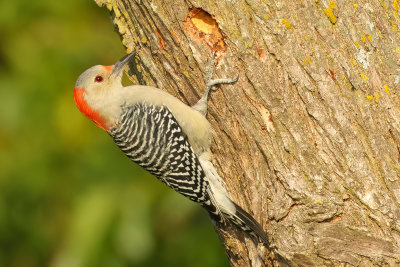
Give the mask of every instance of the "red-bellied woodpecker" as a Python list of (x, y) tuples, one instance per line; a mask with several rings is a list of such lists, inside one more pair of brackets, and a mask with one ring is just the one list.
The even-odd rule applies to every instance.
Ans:
[(257, 241), (268, 243), (268, 239), (265, 233), (255, 219), (231, 200), (221, 179), (210, 160), (211, 128), (205, 116), (207, 111), (207, 100), (210, 89), (215, 85), (223, 83), (235, 83), (237, 79), (222, 79), (212, 80), (212, 74), (215, 62), (213, 57), (210, 68), (206, 70), (206, 90), (203, 96), (194, 106), (190, 107), (166, 92), (154, 87), (137, 85), (123, 87), (121, 81), (124, 67), (128, 62), (133, 54), (129, 54), (112, 66), (97, 65), (90, 68), (80, 75), (75, 85), (74, 94), (75, 102), (80, 111), (108, 133), (124, 153), (133, 161), (137, 163), (171, 188), (199, 204), (205, 208), (216, 223), (223, 223), (229, 221), (248, 233)]

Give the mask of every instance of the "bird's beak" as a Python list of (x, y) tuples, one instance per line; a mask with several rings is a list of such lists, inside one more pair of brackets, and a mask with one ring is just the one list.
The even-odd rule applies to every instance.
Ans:
[(133, 53), (131, 53), (126, 55), (117, 62), (115, 63), (112, 71), (110, 75), (111, 76), (118, 77), (122, 77), (123, 70), (125, 66), (129, 63), (130, 59), (136, 54)]

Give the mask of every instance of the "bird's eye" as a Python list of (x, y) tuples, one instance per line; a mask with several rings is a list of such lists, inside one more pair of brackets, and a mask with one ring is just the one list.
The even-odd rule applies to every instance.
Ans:
[(101, 76), (96, 76), (95, 79), (96, 82), (102, 82), (103, 81), (103, 77)]

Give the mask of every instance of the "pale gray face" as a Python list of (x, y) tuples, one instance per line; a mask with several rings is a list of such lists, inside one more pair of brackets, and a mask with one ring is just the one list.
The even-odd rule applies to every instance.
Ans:
[(114, 66), (109, 66), (97, 65), (88, 69), (80, 75), (75, 85), (75, 89), (79, 88), (85, 90), (86, 94), (91, 94), (95, 93), (100, 92), (106, 87), (112, 84), (116, 77), (112, 75)]
[(105, 88), (110, 87), (116, 82), (121, 83), (122, 76), (124, 67), (126, 66), (130, 59), (134, 54), (132, 53), (125, 56), (113, 65), (109, 66), (97, 65), (92, 67), (88, 69), (80, 75), (75, 85), (75, 89), (79, 88), (84, 89), (87, 95), (101, 93)]
[(121, 88), (121, 82), (124, 66), (126, 65), (133, 54), (129, 54), (124, 57), (115, 64), (111, 66), (96, 65), (83, 72), (79, 77), (76, 82), (73, 94), (76, 106), (86, 116), (93, 121), (100, 127), (107, 130), (115, 115), (120, 105), (115, 106), (111, 104), (119, 101), (118, 94), (121, 90), (112, 90)]

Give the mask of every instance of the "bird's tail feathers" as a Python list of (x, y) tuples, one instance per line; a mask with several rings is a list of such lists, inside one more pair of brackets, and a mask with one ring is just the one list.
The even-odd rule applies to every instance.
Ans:
[(209, 191), (208, 193), (210, 200), (202, 204), (208, 211), (213, 220), (219, 223), (223, 224), (227, 221), (231, 222), (241, 229), (249, 234), (253, 238), (256, 243), (261, 242), (269, 244), (267, 236), (260, 225), (252, 216), (231, 200), (222, 179), (217, 172), (209, 158), (209, 154), (204, 153), (200, 158), (200, 162), (206, 175), (206, 178), (209, 183)]
[(230, 214), (227, 214), (230, 220), (238, 227), (249, 234), (256, 242), (256, 243), (261, 242), (267, 245), (269, 244), (269, 241), (267, 235), (258, 222), (248, 213), (239, 206), (233, 202), (231, 202), (235, 205), (236, 211), (234, 215)]

